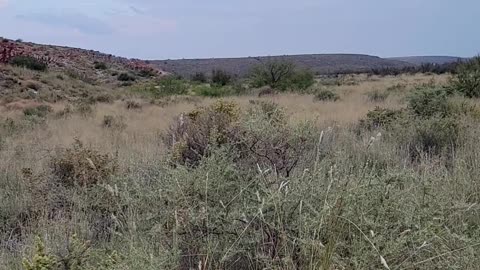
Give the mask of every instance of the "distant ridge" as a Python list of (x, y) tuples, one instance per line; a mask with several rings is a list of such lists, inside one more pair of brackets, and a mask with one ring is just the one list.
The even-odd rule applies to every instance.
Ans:
[(445, 64), (457, 62), (466, 60), (468, 58), (464, 58), (452, 56), (411, 56), (409, 57), (399, 57), (387, 58), (387, 59), (406, 62), (411, 64), (418, 65), (429, 63), (434, 64)]
[(208, 74), (214, 69), (221, 69), (233, 74), (240, 76), (245, 76), (250, 71), (252, 67), (262, 62), (270, 60), (284, 60), (292, 62), (298, 66), (303, 68), (307, 68), (318, 74), (346, 73), (355, 72), (364, 72), (376, 68), (399, 68), (413, 65), (406, 62), (393, 59), (386, 59), (375, 56), (356, 54), (306, 54), (302, 55), (268, 56), (256, 57), (234, 58), (187, 59), (175, 60), (160, 60), (148, 61), (152, 64), (156, 65), (159, 69), (184, 76), (189, 77), (198, 72), (202, 72)]

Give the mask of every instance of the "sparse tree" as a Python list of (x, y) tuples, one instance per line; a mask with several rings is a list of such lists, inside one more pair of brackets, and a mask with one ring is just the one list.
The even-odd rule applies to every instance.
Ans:
[(267, 85), (276, 88), (286, 79), (291, 77), (294, 71), (295, 67), (291, 62), (283, 61), (269, 61), (253, 68), (252, 75), (252, 83), (254, 87), (261, 87)]

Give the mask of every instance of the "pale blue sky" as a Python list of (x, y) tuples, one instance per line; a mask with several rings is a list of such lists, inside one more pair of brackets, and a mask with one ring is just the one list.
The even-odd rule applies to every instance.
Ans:
[(383, 56), (440, 55), (471, 56), (480, 53), (480, 0), (260, 0), (76, 0), (0, 0), (0, 36), (16, 39), (21, 38), (28, 41), (93, 49), (122, 56), (149, 59), (224, 57), (312, 53), (362, 53)]

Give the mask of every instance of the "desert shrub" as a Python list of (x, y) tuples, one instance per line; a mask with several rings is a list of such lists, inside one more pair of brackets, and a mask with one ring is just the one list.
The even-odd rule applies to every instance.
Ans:
[(85, 187), (103, 183), (109, 179), (117, 170), (117, 165), (116, 158), (106, 154), (102, 154), (96, 150), (86, 147), (77, 139), (73, 146), (64, 150), (53, 156), (50, 162), (50, 166), (52, 173), (58, 182), (66, 186), (73, 186), (77, 185)]
[(268, 61), (268, 62), (255, 66), (250, 73), (250, 82), (253, 87), (258, 88), (265, 86), (270, 86), (275, 89), (296, 91), (301, 90), (305, 90), (314, 84), (315, 82), (313, 74), (309, 71), (296, 68), (293, 63), (286, 61)]
[(297, 91), (300, 90), (305, 90), (314, 85), (315, 81), (313, 73), (308, 70), (300, 69), (299, 70), (295, 70), (288, 82), (285, 82), (290, 86), (285, 86), (287, 87)]
[(119, 266), (121, 260), (116, 252), (97, 252), (93, 250), (92, 245), (89, 241), (81, 241), (78, 236), (75, 234), (68, 239), (65, 254), (53, 254), (53, 252), (48, 252), (43, 241), (38, 236), (36, 239), (36, 243), (35, 252), (31, 260), (24, 258), (22, 263), (24, 270), (62, 270), (66, 269), (73, 270), (92, 270), (96, 269), (103, 270), (112, 270)]
[(101, 103), (113, 103), (114, 99), (114, 96), (108, 93), (103, 93), (96, 95), (92, 97), (92, 103), (98, 102)]
[(397, 84), (387, 87), (386, 91), (391, 93), (398, 92), (402, 91), (406, 89), (407, 85), (401, 83), (397, 83)]
[(445, 116), (449, 114), (448, 108), (448, 93), (445, 89), (437, 88), (428, 88), (426, 89), (418, 89), (413, 92), (408, 98), (408, 108), (416, 115), (422, 117), (430, 117), (436, 115)]
[(211, 80), (213, 84), (220, 86), (225, 86), (231, 83), (232, 81), (232, 77), (230, 74), (223, 70), (217, 69), (215, 69), (212, 71), (212, 75)]
[(314, 100), (319, 101), (337, 101), (341, 98), (336, 93), (330, 90), (321, 90), (314, 96)]
[(145, 69), (141, 69), (137, 74), (141, 77), (148, 78), (154, 77), (158, 74), (157, 73), (154, 69), (148, 68), (143, 68)]
[(196, 87), (193, 90), (194, 93), (200, 96), (211, 97), (220, 97), (225, 96), (230, 94), (231, 92), (229, 88), (225, 86), (224, 87), (215, 85), (211, 86), (207, 85), (200, 85)]
[(377, 107), (373, 110), (368, 112), (365, 118), (360, 120), (360, 127), (369, 130), (380, 128), (389, 128), (392, 124), (396, 124), (398, 120), (406, 116), (406, 112), (402, 110), (394, 110)]
[(148, 89), (147, 90), (147, 91), (152, 93), (156, 97), (161, 97), (173, 95), (184, 95), (188, 93), (189, 87), (189, 86), (184, 80), (175, 78), (174, 76), (169, 76), (159, 80), (156, 84), (156, 85)]
[(414, 130), (413, 136), (409, 138), (408, 145), (410, 154), (412, 158), (419, 158), (422, 154), (433, 155), (438, 155), (443, 154), (447, 157), (451, 156), (452, 152), (458, 144), (458, 140), (462, 127), (458, 118), (452, 117), (433, 117), (428, 119), (418, 119), (412, 122), (411, 130)]
[(120, 116), (105, 115), (102, 122), (102, 126), (105, 128), (108, 128), (121, 131), (122, 130), (123, 130), (128, 126), (126, 125), (124, 117)]
[(104, 70), (108, 69), (108, 65), (107, 67), (106, 63), (102, 62), (95, 61), (94, 64), (94, 68), (98, 70)]
[(91, 103), (85, 100), (80, 100), (80, 101), (74, 104), (74, 108), (73, 111), (79, 114), (84, 117), (88, 117), (92, 116), (94, 112), (94, 108)]
[(258, 97), (267, 96), (275, 95), (277, 93), (274, 89), (269, 86), (263, 86), (265, 87), (261, 87), (258, 91)]
[(198, 72), (194, 74), (191, 79), (192, 81), (200, 83), (206, 83), (207, 81), (208, 80), (206, 75), (204, 75), (206, 74), (202, 72)]
[(138, 110), (142, 109), (142, 105), (137, 101), (131, 100), (127, 100), (126, 102), (126, 106), (127, 110)]
[(452, 86), (457, 92), (461, 93), (467, 97), (471, 98), (476, 97), (474, 98), (480, 97), (480, 56), (477, 56), (466, 62), (459, 65), (456, 73), (453, 78), (452, 82)]
[(48, 105), (38, 105), (38, 106), (26, 108), (23, 111), (24, 115), (27, 116), (32, 116), (41, 117), (41, 118), (45, 117), (50, 113), (53, 111), (52, 107)]
[(43, 61), (42, 61), (30, 56), (15, 56), (10, 60), (10, 64), (16, 66), (22, 67), (37, 71), (43, 71), (47, 70), (48, 64)]
[(53, 256), (47, 253), (45, 246), (42, 240), (38, 236), (35, 240), (35, 252), (31, 260), (24, 258), (22, 262), (23, 268), (25, 270), (58, 270), (58, 263), (57, 259)]
[(368, 98), (369, 101), (374, 102), (381, 102), (385, 101), (388, 97), (389, 96), (389, 92), (386, 91), (374, 90), (372, 91), (371, 91), (366, 94)]
[(252, 70), (250, 76), (251, 83), (253, 87), (259, 88), (268, 85), (274, 88), (279, 88), (280, 90), (280, 85), (285, 86), (284, 82), (292, 77), (293, 71), (295, 67), (292, 63), (285, 61), (268, 61), (268, 62), (255, 66)]
[(28, 89), (31, 89), (37, 91), (39, 91), (41, 88), (41, 84), (38, 83), (34, 81), (28, 81), (25, 86), (27, 90)]
[(174, 161), (184, 165), (196, 166), (202, 158), (209, 155), (211, 146), (219, 146), (228, 143), (229, 133), (234, 126), (239, 116), (239, 108), (235, 103), (223, 101), (219, 101), (208, 107), (204, 108), (199, 108), (187, 114), (183, 114), (178, 117), (170, 127), (167, 133), (164, 137), (164, 142), (172, 151)]
[(136, 81), (136, 79), (134, 75), (127, 73), (122, 73), (120, 74), (119, 74), (117, 78), (119, 80), (117, 81), (126, 82), (131, 82)]

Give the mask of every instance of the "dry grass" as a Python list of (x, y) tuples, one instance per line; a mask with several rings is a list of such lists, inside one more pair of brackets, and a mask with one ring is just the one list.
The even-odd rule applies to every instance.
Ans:
[[(178, 98), (177, 102), (160, 106), (141, 99), (135, 100), (142, 108), (127, 109), (127, 100), (93, 105), (93, 114), (82, 115), (75, 112), (58, 117), (58, 113), (71, 104), (63, 102), (52, 104), (54, 111), (44, 119), (28, 118), (23, 115), (23, 108), (32, 105), (32, 101), (17, 101), (17, 107), (5, 102), (0, 107), (0, 123), (10, 123), (7, 118), (13, 119), (17, 130), (9, 131), (7, 126), (0, 126), (0, 201), (5, 202), (0, 213), (0, 269), (20, 269), (21, 257), (31, 257), (35, 236), (40, 235), (45, 241), (49, 251), (62, 255), (73, 232), (92, 242), (93, 253), (114, 250), (122, 254), (125, 259), (120, 266), (107, 269), (186, 269), (199, 265), (205, 269), (382, 269), (445, 269), (449, 267), (472, 270), (478, 266), (480, 237), (479, 220), (480, 187), (475, 180), (480, 168), (477, 158), (480, 150), (475, 142), (478, 122), (467, 118), (472, 124), (462, 137), (454, 156), (438, 151), (437, 157), (423, 151), (414, 162), (402, 142), (408, 142), (412, 130), (377, 136), (378, 131), (357, 134), (350, 129), (371, 110), (378, 106), (394, 109), (406, 107), (405, 95), (419, 84), (446, 84), (448, 76), (417, 76), (382, 77), (354, 76), (355, 85), (327, 86), (342, 98), (336, 102), (318, 102), (310, 95), (284, 94), (268, 97), (238, 96), (225, 98), (238, 104), (243, 113), (243, 139), (258, 140), (258, 164), (252, 166), (251, 160), (238, 161), (231, 148), (212, 149), (210, 154), (195, 168), (169, 164), (169, 149), (162, 142), (162, 134), (167, 130), (176, 116), (200, 106), (207, 106), (218, 100)], [(77, 140), (82, 141), (86, 148), (114, 156), (119, 169), (113, 178), (87, 189), (66, 188), (52, 184), (55, 175), (49, 174), (48, 168), (61, 149), (68, 148)], [(251, 100), (273, 101), (284, 108), (289, 122), (280, 133), (268, 119), (248, 113), (252, 107)], [(286, 176), (275, 172), (276, 165), (270, 166), (262, 151), (289, 159), (292, 154), (286, 155), (277, 146), (288, 147), (295, 143), (299, 146), (307, 145), (294, 162), (298, 168)], [(373, 90), (384, 91), (397, 85), (385, 101), (371, 102), (366, 95)], [(126, 128), (105, 127), (103, 123), (105, 116), (119, 117)], [(304, 120), (315, 123), (302, 129)], [(80, 157), (79, 164), (92, 165)]]

